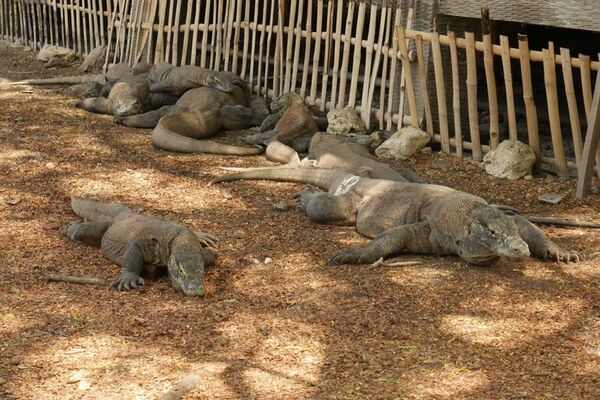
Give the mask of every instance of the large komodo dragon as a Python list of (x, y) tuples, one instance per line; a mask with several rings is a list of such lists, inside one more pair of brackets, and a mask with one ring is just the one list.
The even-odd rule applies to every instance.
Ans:
[(205, 268), (214, 263), (215, 255), (208, 247), (217, 239), (208, 233), (194, 232), (182, 225), (161, 219), (139, 215), (121, 204), (71, 197), (71, 203), (74, 213), (92, 222), (69, 224), (64, 231), (65, 235), (73, 240), (100, 247), (103, 255), (110, 260), (122, 266), (121, 277), (111, 285), (119, 290), (129, 290), (145, 283), (140, 274), (144, 265), (167, 265), (172, 285), (175, 289), (183, 291), (186, 295), (201, 296), (205, 293), (203, 280)]
[(188, 153), (195, 152), (243, 156), (260, 154), (263, 150), (259, 147), (244, 147), (228, 145), (206, 140), (201, 140), (212, 136), (223, 130), (231, 130), (242, 129), (259, 125), (267, 114), (248, 107), (248, 100), (244, 90), (237, 85), (233, 85), (231, 92), (227, 93), (213, 88), (203, 87), (188, 90), (177, 102), (173, 107), (166, 106), (154, 111), (143, 114), (122, 118), (117, 118), (117, 121), (128, 126), (148, 128), (154, 127), (152, 134), (152, 142), (156, 147), (170, 151)]
[(381, 258), (403, 252), (444, 255), (455, 254), (473, 265), (489, 265), (501, 257), (519, 258), (531, 255), (538, 258), (560, 261), (579, 261), (581, 257), (579, 253), (562, 249), (545, 236), (541, 230), (521, 216), (512, 216), (490, 206), (482, 198), (443, 186), (400, 182), (355, 176), (339, 169), (306, 169), (277, 169), (252, 171), (253, 179), (265, 179), (313, 184), (328, 191), (328, 193), (298, 192), (299, 206), (311, 220), (318, 223), (342, 225), (355, 225), (358, 232), (374, 240), (365, 247), (347, 250), (333, 256), (330, 260), (331, 264), (357, 264), (372, 263)]
[(165, 92), (170, 93), (179, 97), (188, 90), (199, 87), (211, 87), (227, 93), (232, 91), (234, 85), (238, 85), (242, 83), (241, 78), (232, 73), (224, 71), (220, 72), (195, 66), (184, 66), (176, 67), (167, 63), (160, 63), (153, 66), (148, 75), (149, 88), (151, 92)]

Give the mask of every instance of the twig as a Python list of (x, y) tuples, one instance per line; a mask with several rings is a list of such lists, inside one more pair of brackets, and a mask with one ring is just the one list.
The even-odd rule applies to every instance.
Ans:
[(380, 266), (389, 267), (409, 266), (422, 264), (422, 261), (409, 261), (391, 262), (387, 262), (383, 261), (383, 257), (382, 257), (369, 266), (371, 268), (375, 268)]
[(107, 282), (101, 279), (92, 277), (74, 276), (54, 274), (49, 274), (45, 276), (46, 282), (60, 282), (82, 284), (99, 285), (103, 286), (107, 286), (108, 284)]

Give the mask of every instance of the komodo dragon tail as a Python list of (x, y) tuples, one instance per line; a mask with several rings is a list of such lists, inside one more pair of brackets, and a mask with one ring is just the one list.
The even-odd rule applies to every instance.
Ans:
[(122, 212), (131, 211), (128, 207), (117, 203), (113, 203), (90, 199), (79, 198), (72, 196), (71, 199), (71, 206), (74, 212), (79, 216), (88, 220), (109, 219), (109, 220), (115, 217)]
[(209, 186), (215, 183), (244, 179), (251, 180), (266, 180), (303, 183), (310, 184), (325, 189), (329, 189), (333, 181), (340, 173), (348, 174), (340, 169), (310, 168), (273, 167), (266, 169), (245, 171), (233, 174), (218, 177), (209, 182)]
[(103, 85), (106, 81), (104, 74), (83, 74), (85, 75), (68, 76), (52, 78), (42, 79), (30, 79), (7, 83), (6, 85), (71, 85), (83, 83), (90, 83), (97, 82)]

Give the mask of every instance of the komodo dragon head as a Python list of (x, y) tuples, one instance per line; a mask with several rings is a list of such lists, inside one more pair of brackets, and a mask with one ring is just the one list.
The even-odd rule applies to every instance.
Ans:
[(214, 263), (215, 255), (210, 249), (200, 247), (196, 240), (188, 238), (175, 244), (171, 253), (169, 261), (167, 265), (172, 286), (177, 290), (183, 291), (185, 295), (194, 296), (202, 296), (205, 294), (204, 281), (204, 269)]
[(292, 105), (298, 103), (304, 103), (303, 98), (299, 95), (293, 92), (288, 92), (272, 100), (270, 104), (271, 112), (276, 113), (283, 112)]
[(498, 210), (486, 206), (476, 208), (470, 213), (471, 221), (465, 241), (460, 244), (461, 257), (471, 263), (477, 265), (487, 265), (499, 257), (518, 258), (527, 257), (531, 254), (527, 243), (522, 239), (518, 228), (513, 219)]
[(216, 72), (210, 73), (206, 76), (205, 81), (205, 86), (213, 88), (223, 92), (229, 93), (233, 91), (233, 84), (229, 75), (223, 73)]

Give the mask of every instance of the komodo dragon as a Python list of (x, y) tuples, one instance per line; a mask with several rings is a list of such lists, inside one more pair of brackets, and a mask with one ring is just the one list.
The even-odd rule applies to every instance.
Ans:
[(187, 90), (200, 87), (209, 87), (217, 89), (224, 92), (231, 92), (234, 85), (240, 85), (242, 82), (241, 78), (232, 73), (226, 72), (220, 72), (195, 66), (188, 65), (177, 67), (167, 63), (160, 63), (153, 66), (149, 73), (148, 78), (151, 92), (167, 92), (179, 96), (186, 92)]
[(581, 255), (574, 251), (565, 251), (546, 237), (542, 231), (523, 217), (518, 215), (512, 216), (490, 206), (482, 198), (443, 186), (401, 182), (368, 178), (349, 174), (340, 169), (288, 169), (252, 171), (253, 179), (264, 179), (308, 183), (328, 190), (328, 193), (298, 192), (299, 206), (313, 222), (340, 225), (354, 225), (359, 233), (374, 240), (365, 247), (347, 250), (333, 256), (330, 260), (331, 264), (357, 264), (372, 263), (381, 258), (403, 252), (442, 255), (456, 254), (469, 263), (476, 265), (489, 265), (501, 257), (518, 258), (530, 256), (558, 261), (580, 261)]
[(72, 240), (100, 247), (103, 256), (122, 266), (121, 277), (110, 285), (119, 290), (129, 290), (145, 283), (140, 274), (144, 265), (162, 265), (167, 266), (172, 285), (175, 289), (183, 291), (186, 295), (203, 296), (205, 292), (203, 283), (204, 269), (214, 263), (215, 255), (209, 246), (218, 239), (208, 233), (194, 232), (183, 225), (135, 213), (130, 209), (120, 204), (72, 197), (71, 202), (72, 209), (77, 215), (90, 221), (83, 223), (71, 223), (64, 230), (64, 234)]

